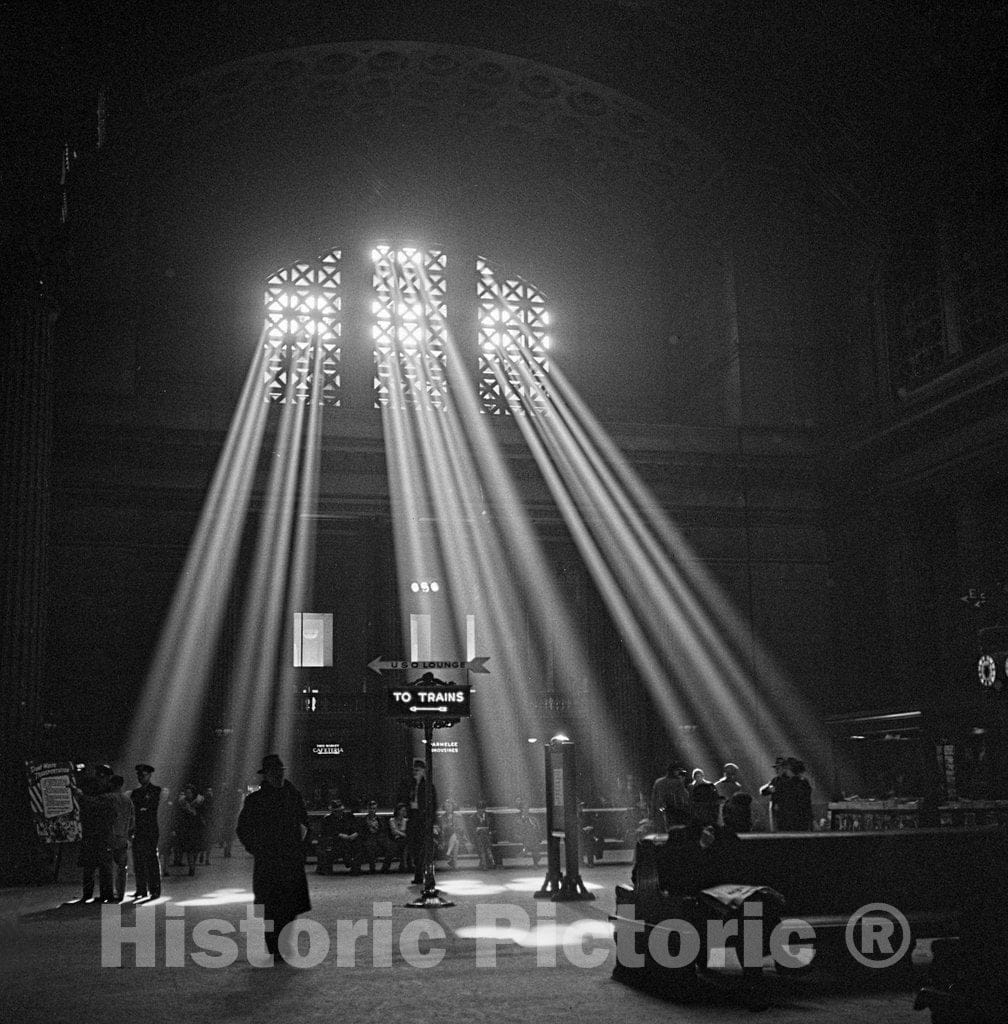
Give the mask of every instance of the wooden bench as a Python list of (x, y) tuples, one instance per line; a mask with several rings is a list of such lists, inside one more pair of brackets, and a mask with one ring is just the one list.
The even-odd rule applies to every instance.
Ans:
[(595, 851), (589, 850), (586, 836), (582, 840), (582, 854), (589, 864), (602, 859), (607, 852), (633, 851), (638, 837), (637, 832), (640, 816), (638, 809), (630, 807), (586, 807), (581, 809), (581, 820), (582, 830), (589, 827), (593, 830)]
[[(917, 939), (956, 935), (961, 914), (992, 900), (1003, 900), (1006, 894), (1005, 867), (1008, 862), (1008, 831), (998, 825), (976, 828), (903, 830), (892, 832), (746, 834), (726, 839), (722, 853), (723, 881), (766, 885), (785, 896), (785, 918), (806, 921), (815, 931), (814, 947), (818, 961), (853, 967), (857, 964), (846, 948), (845, 930), (852, 915), (867, 904), (879, 903), (894, 907), (909, 923), (912, 936), (904, 958), (907, 962)], [(674, 872), (668, 860), (674, 849), (663, 835), (646, 837), (637, 843), (633, 887), (617, 888), (617, 903), (631, 901), (637, 920), (653, 924), (675, 917), (676, 900), (662, 883)]]
[[(503, 863), (504, 858), (512, 858), (520, 855), (523, 847), (521, 842), (512, 837), (511, 824), (518, 814), (516, 809), (503, 808), (489, 810), (496, 840), (492, 845), (499, 863)], [(329, 812), (322, 810), (309, 811), (310, 822), (308, 839), (309, 851), (307, 858), (309, 862), (317, 859), (317, 849), (322, 823)], [(532, 813), (537, 816), (543, 830), (543, 837), (538, 844), (537, 856), (546, 857), (545, 822), (545, 810), (533, 808)], [(475, 809), (462, 809), (457, 812), (463, 820), (469, 840), (473, 839), (472, 817), (475, 813)], [(475, 852), (469, 853), (460, 849), (457, 855), (459, 859), (474, 861), (478, 858)], [(391, 815), (390, 811), (379, 810), (378, 815), (387, 829), (387, 822)], [(354, 812), (355, 819), (364, 819), (366, 812)]]
[[(613, 850), (632, 850), (636, 841), (636, 810), (631, 808), (602, 807), (582, 809), (581, 828), (592, 827), (601, 842), (595, 845), (599, 852)], [(503, 863), (504, 859), (521, 856), (522, 844), (513, 834), (512, 824), (519, 812), (513, 808), (488, 808), (496, 838), (493, 847), (499, 863)], [(310, 810), (309, 861), (317, 856), (317, 845), (321, 823), (329, 812), (324, 810)], [(543, 834), (535, 856), (545, 858), (547, 850), (545, 835), (545, 808), (530, 808), (542, 827)], [(472, 818), (475, 812), (474, 808), (463, 808), (457, 812), (464, 822), (469, 839), (473, 838)], [(598, 859), (583, 838), (581, 855), (590, 863)], [(461, 859), (475, 859), (477, 854), (460, 851), (457, 856)], [(378, 815), (384, 823), (391, 817), (391, 811), (379, 810)], [(363, 818), (366, 812), (355, 812), (355, 817)]]

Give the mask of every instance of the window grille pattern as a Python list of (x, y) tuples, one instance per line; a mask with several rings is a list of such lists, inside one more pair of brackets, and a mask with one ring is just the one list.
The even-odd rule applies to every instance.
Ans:
[[(274, 274), (268, 281), (265, 299), (266, 316), (264, 385), (266, 401), (281, 403), (289, 400), (298, 403), (316, 401), (325, 405), (340, 406), (341, 380), (341, 312), (340, 251), (334, 250), (314, 260), (299, 262)], [(316, 366), (320, 379), (315, 381)]]
[(477, 260), (477, 281), (479, 365), (479, 391), (482, 412), (493, 416), (526, 409), (542, 412), (545, 406), (543, 386), (548, 369), (549, 317), (544, 296), (535, 287), (519, 278), (510, 278), (496, 270), (488, 260), (479, 256)]
[(372, 251), (373, 272), (372, 327), (374, 366), (374, 403), (376, 408), (412, 406), (418, 408), (443, 410), (447, 403), (447, 380), (445, 355), (447, 322), (446, 257), (442, 251), (380, 245)]

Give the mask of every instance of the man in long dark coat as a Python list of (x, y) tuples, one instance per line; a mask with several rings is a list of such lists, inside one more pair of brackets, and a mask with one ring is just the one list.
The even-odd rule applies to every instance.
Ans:
[(265, 938), (267, 951), (279, 959), (278, 941), (283, 928), (300, 914), (311, 908), (304, 866), (304, 841), (308, 831), (308, 816), (301, 793), (284, 777), (285, 766), (277, 754), (269, 754), (263, 760), (260, 774), (264, 777), (261, 788), (246, 797), (237, 824), (236, 833), (241, 843), (254, 856), (253, 889), (255, 903), (262, 905), (267, 927)]
[(109, 792), (109, 780), (113, 773), (108, 765), (95, 766), (89, 765), (81, 779), (80, 788), (71, 783), (71, 788), (78, 799), (82, 834), (78, 863), (82, 870), (82, 902), (92, 900), (94, 893), (94, 877), (96, 870), (99, 878), (99, 897), (102, 903), (114, 903), (113, 862), (111, 847), (115, 815)]

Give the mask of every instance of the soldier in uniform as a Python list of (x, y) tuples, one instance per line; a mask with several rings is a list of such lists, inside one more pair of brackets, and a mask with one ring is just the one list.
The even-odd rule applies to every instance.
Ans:
[(139, 786), (131, 791), (130, 796), (134, 806), (135, 822), (132, 845), (136, 886), (134, 899), (159, 898), (161, 894), (161, 873), (158, 855), (159, 831), (158, 816), (162, 795), (162, 788), (150, 782), (154, 769), (152, 765), (140, 763), (134, 766)]

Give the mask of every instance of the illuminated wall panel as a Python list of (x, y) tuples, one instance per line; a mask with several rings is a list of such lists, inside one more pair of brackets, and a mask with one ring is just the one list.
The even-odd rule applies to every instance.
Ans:
[(333, 665), (333, 613), (306, 613), (294, 613), (294, 640), (293, 663), (294, 667), (325, 667)]
[(418, 613), (410, 613), (410, 661), (431, 660), (432, 641), (431, 618), (430, 614)]

